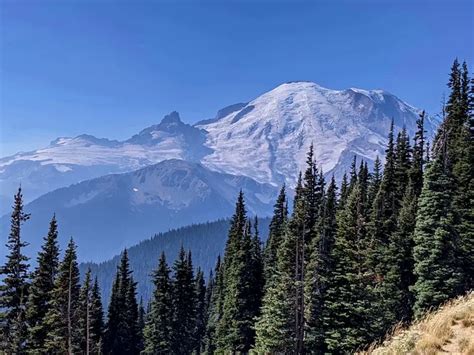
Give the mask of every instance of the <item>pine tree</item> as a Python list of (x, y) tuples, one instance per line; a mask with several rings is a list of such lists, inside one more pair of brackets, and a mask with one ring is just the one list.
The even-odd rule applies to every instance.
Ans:
[(217, 326), (221, 320), (223, 309), (224, 271), (220, 256), (219, 254), (216, 264), (214, 273), (215, 277), (214, 278), (210, 277), (209, 282), (207, 299), (209, 299), (209, 304), (207, 314), (206, 333), (204, 342), (205, 354), (213, 354), (216, 349)]
[(451, 209), (453, 190), (453, 180), (447, 164), (446, 156), (439, 154), (429, 165), (425, 175), (423, 188), (419, 200), (414, 239), (414, 256), (416, 281), (413, 290), (415, 297), (414, 312), (417, 317), (421, 316), (428, 308), (437, 306), (456, 294), (459, 289), (461, 277), (456, 261), (458, 246), (457, 236), (453, 226), (453, 217)]
[(195, 306), (196, 300), (194, 275), (192, 265), (191, 254), (187, 254), (182, 246), (179, 255), (173, 266), (174, 274), (174, 280), (172, 284), (173, 315), (172, 319), (171, 346), (171, 353), (178, 354), (188, 354), (192, 352), (195, 344), (195, 340), (193, 335), (196, 324), (196, 310)]
[(425, 161), (425, 137), (424, 122), (426, 114), (424, 110), (420, 114), (419, 118), (416, 122), (417, 126), (417, 130), (414, 137), (414, 143), (413, 150), (412, 163), (411, 168), (409, 174), (411, 182), (413, 185), (414, 191), (413, 191), (416, 196), (420, 195), (423, 184), (423, 172)]
[(33, 272), (28, 301), (26, 309), (27, 309), (28, 332), (27, 349), (28, 353), (37, 354), (44, 352), (44, 343), (49, 330), (46, 325), (45, 320), (45, 316), (51, 306), (51, 298), (54, 287), (54, 281), (58, 270), (59, 262), (59, 248), (57, 242), (58, 235), (56, 218), (53, 214), (50, 224), (48, 234), (44, 239), (44, 243), (41, 250), (38, 254), (37, 261), (37, 266)]
[(146, 354), (170, 354), (172, 342), (171, 336), (172, 328), (172, 315), (173, 317), (170, 270), (166, 262), (165, 254), (162, 252), (157, 270), (153, 271), (153, 279), (154, 289), (151, 303), (151, 307), (144, 330), (144, 343), (145, 347), (143, 353)]
[(414, 300), (410, 288), (414, 283), (415, 279), (414, 272), (413, 247), (414, 247), (413, 236), (415, 225), (417, 206), (416, 183), (410, 183), (403, 200), (397, 223), (397, 227), (390, 240), (388, 248), (388, 260), (387, 264), (391, 266), (388, 270), (385, 279), (385, 287), (386, 291), (390, 296), (391, 303), (385, 305), (397, 315), (396, 319), (408, 323), (412, 318), (412, 311)]
[(0, 288), (0, 349), (8, 354), (15, 354), (22, 353), (24, 349), (27, 335), (26, 308), (28, 293), (28, 257), (23, 254), (23, 250), (28, 244), (21, 239), (21, 228), (23, 223), (29, 219), (30, 215), (23, 211), (23, 199), (21, 186), (14, 198), (14, 202), (13, 211), (11, 215), (11, 225), (10, 232), (6, 246), (9, 251), (5, 264), (0, 270), (2, 281)]
[(96, 277), (93, 284), (91, 292), (90, 309), (89, 313), (90, 323), (89, 333), (90, 343), (90, 353), (100, 355), (98, 354), (102, 354), (102, 347), (104, 327), (104, 317), (100, 291), (97, 277)]
[(144, 331), (146, 319), (146, 314), (143, 302), (143, 298), (140, 298), (140, 302), (138, 306), (138, 315), (137, 326), (138, 332), (137, 330), (138, 335), (137, 346), (137, 352), (140, 353), (144, 350)]
[(194, 346), (193, 353), (200, 354), (203, 347), (203, 341), (205, 332), (206, 320), (206, 288), (205, 284), (204, 275), (201, 269), (198, 269), (196, 273), (195, 284), (196, 306), (196, 317), (194, 334), (195, 342)]
[(138, 307), (136, 299), (136, 284), (133, 279), (129, 266), (128, 253), (125, 249), (122, 255), (117, 271), (116, 277), (112, 287), (112, 292), (108, 312), (107, 328), (104, 337), (104, 352), (107, 354), (138, 354), (138, 349), (139, 338), (138, 331)]
[(343, 177), (341, 183), (340, 195), (339, 202), (339, 208), (342, 209), (343, 209), (347, 200), (349, 193), (349, 187), (347, 179), (347, 174), (345, 173), (344, 172)]
[(324, 321), (323, 317), (325, 308), (325, 302), (328, 285), (333, 269), (332, 251), (334, 246), (336, 232), (337, 228), (336, 219), (337, 205), (336, 194), (337, 188), (335, 180), (333, 176), (329, 185), (324, 201), (321, 218), (316, 228), (316, 236), (314, 244), (311, 248), (312, 252), (308, 266), (308, 270), (306, 274), (308, 279), (307, 299), (307, 317), (306, 346), (314, 353), (321, 353), (325, 351), (325, 334)]
[(277, 252), (282, 242), (284, 234), (285, 224), (288, 218), (287, 201), (285, 187), (284, 185), (281, 189), (274, 207), (273, 216), (269, 228), (269, 234), (265, 248), (264, 253), (265, 284), (265, 288), (271, 283), (274, 275), (277, 261)]
[(59, 266), (54, 288), (52, 295), (51, 306), (46, 315), (45, 321), (49, 331), (46, 339), (45, 346), (47, 353), (52, 353), (73, 354), (79, 351), (80, 345), (79, 320), (79, 311), (78, 313), (80, 288), (79, 283), (79, 272), (76, 253), (76, 246), (74, 242), (71, 238), (66, 249), (64, 257)]
[(91, 317), (92, 295), (92, 288), (91, 271), (89, 268), (85, 274), (85, 278), (79, 294), (78, 310), (79, 314), (78, 318), (79, 326), (80, 345), (81, 353), (87, 354), (91, 354)]
[(367, 233), (367, 222), (364, 216), (360, 185), (356, 184), (350, 194), (345, 207), (337, 214), (337, 232), (334, 247), (331, 257), (333, 261), (334, 268), (329, 281), (325, 304), (324, 326), (326, 330), (325, 342), (329, 351), (335, 353), (348, 353), (353, 351), (362, 344), (368, 344), (373, 338), (373, 331), (371, 323), (373, 303), (372, 294), (370, 290), (373, 274), (370, 270), (367, 255), (370, 243)]
[(294, 353), (295, 349), (295, 323), (294, 319), (296, 299), (295, 280), (295, 254), (296, 240), (295, 236), (288, 231), (288, 226), (285, 226), (286, 230), (280, 247), (277, 252), (277, 266), (275, 270), (274, 281), (267, 288), (264, 295), (262, 303), (261, 313), (256, 322), (255, 326), (256, 332), (255, 347), (256, 353)]

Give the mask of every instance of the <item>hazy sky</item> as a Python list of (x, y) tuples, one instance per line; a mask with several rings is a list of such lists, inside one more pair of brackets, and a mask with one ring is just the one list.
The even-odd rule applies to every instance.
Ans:
[(233, 103), (247, 101), (285, 81), (310, 80), (328, 88), (341, 89), (352, 87), (385, 89), (414, 105), (434, 113), (438, 111), (451, 63), (456, 56), (469, 62), (472, 70), (474, 61), (474, 1), (405, 1), (401, 0), (305, 1), (157, 1), (66, 0), (48, 1), (0, 0), (0, 156), (44, 146), (58, 136), (72, 136), (87, 133), (102, 137), (125, 139), (148, 125), (159, 122), (164, 115), (173, 110), (178, 110), (186, 123), (212, 117), (218, 109)]

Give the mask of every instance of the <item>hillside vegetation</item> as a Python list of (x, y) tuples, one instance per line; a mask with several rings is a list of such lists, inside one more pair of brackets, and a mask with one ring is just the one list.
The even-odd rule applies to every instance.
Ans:
[(411, 325), (407, 330), (400, 327), (395, 328), (393, 334), (379, 347), (374, 346), (366, 352), (361, 354), (370, 355), (385, 355), (408, 354), (420, 355), (443, 354), (459, 354), (474, 355), (474, 291), (469, 294), (458, 298), (447, 303), (435, 311), (427, 313), (425, 317)]

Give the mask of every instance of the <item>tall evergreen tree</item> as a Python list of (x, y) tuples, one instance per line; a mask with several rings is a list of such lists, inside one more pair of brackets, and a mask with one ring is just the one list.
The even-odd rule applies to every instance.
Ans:
[(206, 354), (213, 354), (216, 349), (217, 327), (221, 319), (223, 311), (224, 273), (223, 265), (221, 262), (221, 258), (219, 254), (213, 274), (214, 278), (209, 279), (208, 295), (209, 303), (207, 314), (206, 332), (204, 342), (204, 349)]
[(196, 311), (196, 316), (194, 334), (195, 341), (193, 353), (200, 354), (203, 347), (203, 343), (205, 331), (206, 321), (206, 288), (203, 271), (199, 268), (196, 273), (195, 283)]
[(136, 284), (133, 279), (129, 266), (128, 251), (125, 249), (122, 255), (117, 271), (116, 277), (112, 287), (112, 291), (108, 311), (108, 315), (106, 331), (104, 337), (104, 352), (107, 354), (137, 354), (139, 338), (138, 333), (138, 307), (136, 299)]
[(456, 294), (459, 289), (461, 277), (456, 261), (458, 245), (456, 232), (453, 227), (453, 215), (451, 209), (453, 190), (453, 180), (445, 159), (442, 155), (438, 155), (428, 166), (423, 187), (419, 201), (414, 238), (414, 256), (416, 280), (413, 290), (415, 298), (414, 309), (415, 316), (420, 316), (430, 307), (437, 306)]
[(51, 299), (54, 286), (54, 281), (58, 270), (59, 262), (59, 248), (57, 242), (58, 235), (56, 218), (53, 214), (50, 224), (48, 234), (44, 239), (44, 243), (41, 250), (38, 254), (37, 261), (37, 265), (33, 273), (32, 278), (27, 306), (28, 335), (27, 348), (28, 353), (37, 354), (44, 352), (44, 343), (49, 330), (45, 322), (45, 316), (51, 306)]
[(9, 252), (6, 259), (6, 262), (0, 270), (0, 275), (2, 279), (2, 283), (0, 286), (0, 332), (1, 338), (0, 345), (0, 349), (8, 354), (18, 354), (23, 352), (25, 347), (27, 333), (26, 310), (26, 306), (28, 295), (28, 257), (23, 254), (23, 250), (28, 244), (21, 239), (21, 228), (23, 223), (29, 219), (30, 215), (24, 212), (22, 191), (20, 187), (14, 197), (14, 204), (11, 216), (11, 223), (10, 232), (6, 246)]
[(413, 153), (412, 158), (412, 163), (409, 175), (411, 183), (413, 186), (414, 191), (413, 191), (416, 196), (420, 195), (423, 184), (423, 172), (425, 161), (425, 135), (424, 124), (426, 114), (424, 110), (420, 114), (419, 118), (416, 122), (417, 126), (417, 130), (414, 137)]
[(158, 267), (153, 274), (153, 279), (154, 289), (151, 303), (151, 307), (144, 330), (144, 343), (145, 347), (143, 353), (146, 354), (167, 354), (171, 353), (172, 339), (171, 340), (172, 328), (172, 318), (173, 314), (172, 303), (172, 293), (170, 275), (170, 270), (166, 261), (165, 255), (162, 251), (160, 258)]
[(325, 342), (329, 351), (335, 353), (348, 353), (353, 351), (362, 344), (370, 342), (373, 338), (373, 331), (371, 323), (373, 303), (372, 293), (370, 291), (373, 274), (370, 270), (367, 254), (369, 249), (370, 241), (367, 235), (367, 222), (363, 212), (363, 201), (359, 184), (356, 184), (351, 192), (344, 209), (339, 211), (337, 218), (337, 232), (334, 246), (331, 257), (333, 261), (334, 268), (330, 278), (325, 303), (325, 325), (326, 333)]
[(275, 270), (274, 280), (266, 289), (262, 303), (261, 313), (256, 322), (255, 326), (256, 330), (255, 349), (257, 353), (295, 353), (295, 306), (296, 302), (295, 277), (295, 255), (296, 239), (294, 235), (288, 231), (288, 226), (285, 226), (286, 231), (280, 247), (277, 252), (277, 266)]
[(100, 355), (98, 354), (102, 354), (103, 337), (104, 327), (104, 318), (103, 309), (100, 290), (97, 277), (95, 277), (94, 283), (92, 287), (91, 293), (90, 308), (89, 312), (90, 324), (89, 330), (90, 348), (90, 353)]
[(191, 254), (187, 254), (182, 246), (179, 255), (173, 266), (174, 274), (174, 280), (172, 284), (173, 315), (172, 320), (171, 345), (171, 353), (178, 354), (190, 354), (194, 349), (195, 342), (194, 333), (196, 325), (196, 309), (195, 305), (196, 301), (195, 284), (194, 275), (192, 265)]
[(326, 350), (324, 341), (325, 337), (324, 317), (326, 296), (328, 285), (333, 269), (333, 261), (331, 256), (334, 245), (337, 226), (336, 221), (337, 203), (336, 194), (337, 188), (335, 180), (333, 175), (324, 199), (321, 217), (316, 228), (316, 234), (311, 251), (312, 251), (306, 274), (308, 279), (307, 284), (307, 315), (306, 346), (313, 353), (322, 353)]
[(60, 264), (54, 287), (52, 294), (51, 306), (46, 315), (45, 321), (49, 331), (45, 343), (46, 353), (50, 353), (73, 354), (78, 352), (80, 348), (79, 315), (79, 297), (80, 289), (79, 280), (80, 276), (77, 261), (76, 250), (76, 246), (74, 242), (71, 238), (66, 249), (64, 257)]
[(287, 201), (285, 187), (284, 185), (280, 191), (276, 202), (274, 206), (273, 216), (270, 223), (269, 230), (269, 234), (265, 248), (264, 253), (265, 284), (266, 288), (271, 283), (274, 275), (277, 261), (277, 252), (283, 240), (285, 224), (288, 218)]
[(79, 317), (78, 315), (78, 319), (80, 345), (81, 353), (87, 354), (87, 355), (91, 353), (91, 317), (92, 295), (92, 288), (91, 271), (92, 270), (88, 269), (85, 275), (84, 281), (79, 294), (78, 309)]

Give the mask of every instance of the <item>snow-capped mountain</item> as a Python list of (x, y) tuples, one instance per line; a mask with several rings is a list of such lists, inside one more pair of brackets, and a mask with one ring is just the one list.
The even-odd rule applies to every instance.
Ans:
[[(158, 232), (195, 223), (209, 221), (229, 217), (235, 208), (235, 201), (240, 189), (244, 192), (248, 211), (251, 215), (268, 216), (272, 210), (272, 205), (277, 193), (277, 188), (269, 184), (259, 183), (248, 177), (231, 175), (212, 171), (199, 164), (172, 159), (128, 173), (107, 175), (59, 189), (44, 195), (25, 206), (25, 211), (31, 214), (31, 218), (23, 227), (23, 237), (30, 245), (29, 252), (37, 251), (47, 230), (49, 221), (55, 212), (58, 221), (61, 246), (66, 244), (71, 235), (80, 247), (78, 253), (81, 260), (102, 261), (120, 252), (124, 247), (129, 246), (152, 236)], [(2, 235), (8, 235), (9, 216), (5, 215), (0, 221)]]
[[(250, 102), (239, 110), (233, 112), (213, 122), (196, 125), (208, 132), (205, 146), (213, 151), (202, 159), (202, 163), (211, 169), (250, 176), (260, 182), (279, 184), (284, 182), (294, 187), (299, 171), (304, 168), (306, 154), (311, 143), (314, 144), (315, 155), (318, 163), (325, 173), (334, 173), (340, 178), (343, 172), (349, 165), (355, 155), (371, 164), (378, 155), (383, 157), (387, 136), (392, 118), (397, 131), (404, 126), (413, 137), (418, 116), (418, 110), (389, 93), (381, 90), (368, 91), (359, 89), (350, 89), (339, 91), (327, 89), (311, 82), (290, 82), (279, 86)], [(434, 131), (436, 123), (428, 119), (426, 123), (426, 129), (429, 135)]]
[(27, 202), (49, 191), (88, 179), (101, 176), (106, 174), (132, 171), (168, 159), (181, 159), (194, 162), (198, 162), (202, 157), (211, 152), (209, 148), (204, 146), (205, 132), (181, 121), (177, 112), (173, 112), (162, 119), (161, 123), (147, 128), (125, 141), (121, 142), (113, 140), (101, 139), (88, 135), (81, 135), (74, 138), (59, 138), (53, 141), (45, 148), (0, 159), (0, 194), (10, 198), (20, 182), (25, 190)]
[[(10, 198), (21, 182), (28, 201), (57, 188), (107, 174), (132, 171), (168, 159), (181, 159), (201, 164), (215, 171), (247, 176), (259, 182), (279, 185), (285, 182), (290, 186), (294, 186), (298, 171), (304, 167), (305, 155), (312, 141), (315, 148), (316, 158), (325, 173), (335, 173), (338, 178), (348, 166), (354, 154), (367, 160), (371, 164), (377, 155), (383, 156), (390, 122), (393, 117), (396, 131), (405, 125), (411, 137), (414, 133), (418, 110), (389, 93), (381, 90), (368, 91), (359, 89), (331, 90), (310, 82), (293, 82), (283, 84), (247, 103), (231, 105), (219, 111), (215, 118), (198, 122), (193, 126), (182, 122), (176, 112), (171, 113), (158, 124), (147, 128), (125, 141), (115, 141), (84, 135), (73, 138), (58, 138), (45, 148), (0, 159), (0, 195)], [(425, 124), (428, 137), (433, 133), (436, 123), (428, 119)], [(0, 213), (7, 212), (9, 207), (3, 204)]]

